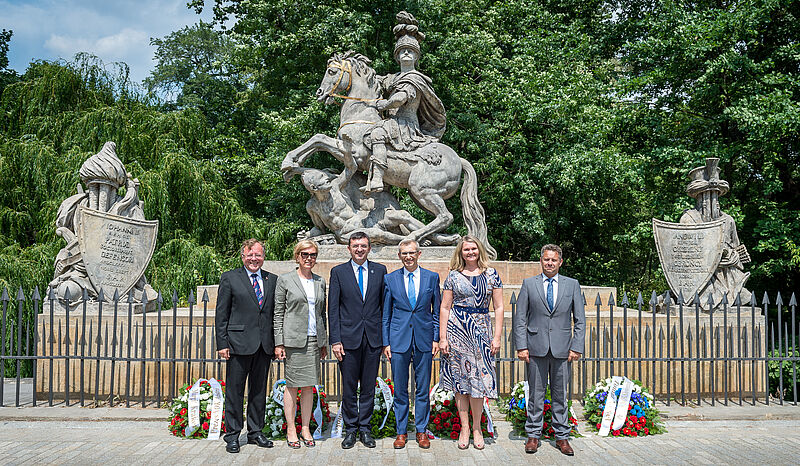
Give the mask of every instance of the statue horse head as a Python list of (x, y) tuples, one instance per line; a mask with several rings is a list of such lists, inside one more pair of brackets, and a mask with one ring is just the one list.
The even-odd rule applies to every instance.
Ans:
[(316, 96), (319, 101), (330, 104), (335, 102), (334, 98), (341, 98), (351, 102), (373, 103), (380, 98), (381, 93), (374, 69), (370, 66), (372, 62), (369, 58), (352, 51), (348, 51), (343, 54), (334, 53), (327, 62), (327, 69), (320, 85), (316, 92)]

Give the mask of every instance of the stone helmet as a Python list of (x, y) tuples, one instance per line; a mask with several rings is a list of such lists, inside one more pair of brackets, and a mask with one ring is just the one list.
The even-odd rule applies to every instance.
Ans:
[(425, 36), (419, 29), (417, 20), (409, 12), (402, 11), (396, 15), (397, 25), (394, 26), (393, 30), (396, 40), (393, 57), (398, 61), (398, 57), (401, 50), (405, 48), (410, 48), (416, 52), (418, 56), (421, 54), (420, 42), (424, 40)]

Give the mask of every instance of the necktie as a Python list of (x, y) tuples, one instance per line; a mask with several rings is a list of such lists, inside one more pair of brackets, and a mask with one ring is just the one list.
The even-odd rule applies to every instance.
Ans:
[(552, 312), (554, 308), (554, 304), (553, 287), (554, 278), (549, 278), (546, 280), (550, 283), (548, 283), (547, 292), (547, 301), (550, 311)]
[(358, 271), (358, 285), (362, 296), (362, 300), (365, 296), (364, 291), (364, 287), (363, 272), (364, 268), (363, 266), (359, 266)]
[(409, 302), (410, 302), (412, 309), (416, 306), (416, 293), (414, 281), (414, 274), (410, 273), (408, 277), (408, 290), (407, 290)]
[(252, 273), (251, 275), (253, 282), (253, 287), (258, 301), (259, 307), (261, 307), (263, 303), (263, 294), (262, 292), (259, 284), (257, 278), (258, 275), (256, 273)]

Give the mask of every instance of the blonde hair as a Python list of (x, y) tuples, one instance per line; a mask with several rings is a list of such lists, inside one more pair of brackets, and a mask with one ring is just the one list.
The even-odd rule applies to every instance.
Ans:
[(293, 257), (296, 262), (301, 251), (310, 247), (314, 248), (316, 253), (319, 254), (319, 246), (315, 241), (311, 240), (301, 240), (295, 245), (293, 252)]
[(466, 265), (462, 255), (463, 245), (466, 242), (470, 242), (476, 244), (479, 250), (478, 263), (478, 268), (483, 272), (488, 268), (489, 262), (486, 249), (482, 242), (472, 235), (465, 235), (458, 242), (450, 262), (450, 270), (463, 271)]

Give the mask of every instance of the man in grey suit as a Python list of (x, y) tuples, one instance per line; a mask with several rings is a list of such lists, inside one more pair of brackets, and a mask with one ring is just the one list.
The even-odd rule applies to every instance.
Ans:
[(563, 454), (573, 456), (574, 452), (568, 441), (570, 430), (567, 408), (568, 404), (567, 396), (570, 373), (570, 362), (578, 360), (584, 350), (585, 320), (584, 303), (578, 281), (558, 273), (563, 261), (561, 247), (548, 243), (542, 248), (540, 261), (543, 273), (524, 280), (520, 291), (513, 323), (514, 338), (518, 358), (526, 362), (531, 393), (527, 405), (527, 419), (525, 427), (528, 438), (525, 447), (526, 453), (534, 453), (538, 450), (539, 440), (542, 435), (545, 391), (549, 381), (553, 416), (552, 425), (555, 431), (556, 445)]

